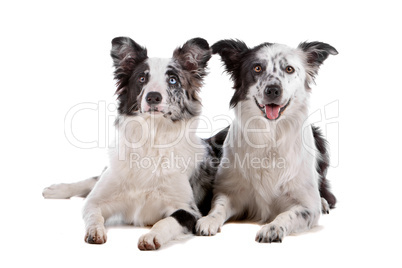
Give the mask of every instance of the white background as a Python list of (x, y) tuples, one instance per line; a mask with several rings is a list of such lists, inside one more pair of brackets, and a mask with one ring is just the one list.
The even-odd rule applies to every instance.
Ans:
[[(401, 10), (396, 1), (383, 1), (379, 4), (369, 1), (196, 1), (156, 1), (121, 1), (3, 1), (0, 5), (0, 101), (1, 131), (0, 242), (2, 246), (0, 261), (2, 267), (81, 267), (158, 266), (166, 264), (176, 267), (253, 267), (361, 267), (368, 265), (387, 267), (401, 267), (401, 173), (401, 60)], [(317, 123), (322, 127), (339, 127), (339, 133), (332, 128), (328, 135), (335, 162), (328, 175), (339, 202), (337, 208), (320, 220), (320, 225), (310, 233), (285, 238), (282, 244), (257, 244), (253, 239), (260, 226), (249, 224), (228, 224), (216, 237), (194, 237), (174, 243), (156, 252), (139, 252), (136, 241), (148, 229), (132, 227), (114, 227), (109, 229), (107, 244), (100, 246), (88, 245), (83, 242), (84, 232), (81, 217), (82, 199), (56, 201), (42, 199), (41, 192), (44, 187), (56, 182), (73, 182), (99, 173), (107, 163), (104, 139), (97, 140), (99, 136), (106, 137), (109, 129), (98, 129), (99, 117), (108, 118), (115, 113), (105, 110), (89, 110), (75, 115), (73, 123), (74, 134), (82, 141), (96, 141), (99, 148), (83, 149), (73, 146), (65, 136), (65, 118), (71, 108), (80, 103), (113, 104), (115, 100), (112, 62), (109, 55), (111, 39), (117, 36), (129, 36), (142, 45), (146, 46), (151, 57), (170, 57), (175, 48), (191, 38), (201, 36), (211, 44), (223, 38), (239, 38), (252, 47), (266, 41), (295, 45), (304, 40), (328, 42), (339, 51), (339, 55), (329, 57), (322, 67), (313, 90), (311, 110), (321, 112), (324, 121)], [(207, 117), (230, 114), (228, 104), (233, 91), (228, 76), (224, 74), (218, 57), (214, 56), (210, 62), (210, 73), (203, 88), (204, 112)], [(334, 102), (339, 104), (339, 116), (326, 122), (324, 106)], [(223, 127), (225, 122), (213, 122), (211, 132)]]

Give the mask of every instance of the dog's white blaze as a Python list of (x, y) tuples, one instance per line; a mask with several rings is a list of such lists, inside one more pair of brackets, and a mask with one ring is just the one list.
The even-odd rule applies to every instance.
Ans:
[(141, 102), (141, 108), (142, 112), (148, 111), (150, 107), (146, 101), (146, 97), (149, 92), (159, 92), (162, 96), (162, 102), (158, 106), (159, 111), (163, 110), (166, 106), (166, 101), (168, 97), (166, 90), (167, 90), (166, 85), (167, 76), (166, 75), (166, 71), (167, 67), (171, 60), (167, 58), (150, 58), (146, 61), (148, 64), (150, 69), (149, 72), (149, 79), (148, 83), (144, 86)]

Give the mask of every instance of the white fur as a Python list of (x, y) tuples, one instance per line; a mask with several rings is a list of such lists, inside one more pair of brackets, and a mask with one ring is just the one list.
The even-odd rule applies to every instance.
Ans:
[(95, 176), (94, 178), (90, 178), (85, 180), (74, 183), (68, 183), (54, 184), (50, 186), (45, 188), (42, 193), (45, 198), (52, 199), (65, 199), (70, 198), (74, 196), (79, 196), (83, 197), (87, 196), (89, 192), (93, 189), (97, 181)]
[[(166, 78), (165, 74), (167, 65), (171, 62), (171, 59), (159, 58), (150, 58), (146, 60), (149, 65), (150, 70), (145, 73), (150, 74), (150, 80), (148, 84), (144, 86), (143, 90), (140, 95), (145, 96), (150, 92), (157, 92), (161, 93), (162, 97), (162, 102), (158, 106), (158, 111), (163, 111), (166, 107), (166, 101), (168, 97), (166, 90)], [(143, 113), (149, 111), (150, 107), (146, 102), (146, 98), (142, 98), (141, 103), (141, 109)]]
[[(285, 55), (289, 63), (296, 69), (296, 73), (280, 78), (282, 83), (284, 104), (290, 99), (289, 105), (282, 116), (277, 121), (267, 120), (255, 103), (255, 98), (260, 103), (262, 96), (257, 89), (257, 83), (249, 88), (247, 99), (239, 102), (235, 109), (235, 119), (230, 129), (225, 142), (223, 157), (216, 179), (213, 204), (209, 215), (200, 219), (195, 227), (199, 235), (213, 235), (217, 233), (224, 222), (230, 219), (239, 219), (246, 213), (247, 219), (264, 224), (256, 236), (256, 241), (263, 242), (282, 241), (283, 237), (289, 234), (306, 230), (317, 224), (320, 215), (321, 205), (321, 200), (318, 188), (319, 176), (315, 168), (316, 156), (305, 148), (315, 148), (311, 126), (305, 122), (308, 116), (309, 94), (304, 86), (305, 74), (301, 51), (293, 50), (281, 45), (274, 45), (262, 49), (257, 56), (263, 60), (269, 60), (274, 55), (280, 52)], [(270, 162), (270, 167), (265, 166), (258, 161), (267, 157)], [(272, 67), (271, 62), (268, 66)]]
[(44, 189), (43, 194), (45, 198), (67, 198), (78, 195), (87, 197), (83, 211), (86, 231), (85, 240), (91, 243), (105, 243), (107, 239), (107, 234), (104, 224), (107, 219), (113, 216), (121, 216), (126, 223), (142, 226), (154, 225), (149, 233), (139, 238), (138, 247), (143, 250), (156, 249), (181, 234), (188, 232), (177, 220), (169, 216), (176, 211), (181, 209), (192, 214), (197, 218), (201, 217), (194, 200), (194, 195), (189, 180), (200, 164), (205, 153), (205, 146), (200, 138), (195, 135), (197, 124), (196, 118), (174, 122), (159, 112), (147, 112), (144, 98), (149, 91), (156, 91), (161, 93), (163, 100), (159, 107), (166, 107), (167, 94), (166, 89), (166, 68), (171, 59), (151, 59), (146, 60), (149, 66), (150, 79), (140, 95), (142, 103), (143, 112), (135, 116), (119, 115), (116, 125), (118, 133), (116, 146), (109, 148), (109, 164), (107, 168), (101, 175), (98, 181), (94, 178), (71, 184), (57, 184)]
[[(137, 226), (153, 225), (162, 219), (169, 216), (178, 209), (194, 212), (195, 203), (189, 180), (197, 165), (195, 156), (204, 152), (202, 147), (196, 148), (183, 136), (187, 135), (192, 136), (192, 142), (197, 140), (201, 143), (200, 139), (195, 136), (193, 132), (187, 133), (180, 123), (174, 124), (159, 114), (141, 114), (140, 116), (130, 117), (121, 116), (117, 126), (119, 134), (119, 145), (115, 148), (110, 149), (110, 164), (87, 198), (83, 212), (83, 216), (86, 224), (87, 235), (105, 237), (105, 231), (101, 227), (106, 219), (115, 215), (122, 215), (126, 223), (131, 223)], [(159, 245), (165, 244), (170, 236), (160, 231), (160, 224), (154, 226), (151, 231)], [(172, 230), (166, 227), (168, 233), (172, 232), (176, 233), (180, 225), (175, 226), (168, 222), (172, 226)], [(148, 159), (146, 164), (138, 163), (139, 159)], [(187, 165), (182, 164), (181, 159), (186, 159)], [(139, 246), (144, 241), (144, 236), (140, 241)], [(135, 155), (135, 161), (132, 160), (131, 156)], [(164, 133), (164, 135), (155, 135), (158, 133)], [(196, 214), (197, 218), (202, 215)], [(100, 233), (96, 230), (100, 229)]]
[(201, 212), (208, 209), (208, 204), (216, 167), (212, 162), (215, 158), (208, 143), (198, 138), (195, 134), (201, 109), (201, 103), (198, 95), (211, 53), (208, 42), (201, 38), (190, 39), (181, 47), (174, 50), (172, 59), (148, 58), (146, 49), (127, 37), (117, 37), (112, 40), (111, 54), (115, 69), (115, 79), (117, 80), (118, 116), (115, 125), (117, 132), (117, 140), (109, 149), (109, 164), (100, 177), (68, 185), (64, 184), (54, 185), (44, 190), (43, 196), (55, 198), (66, 198), (77, 195), (87, 196), (83, 211), (86, 230), (85, 241), (100, 244), (106, 242), (107, 238), (104, 222), (113, 216), (120, 216), (125, 222), (139, 226), (153, 225), (151, 231), (139, 239), (138, 247), (143, 250), (156, 249), (181, 234), (192, 232), (197, 219), (201, 217)]

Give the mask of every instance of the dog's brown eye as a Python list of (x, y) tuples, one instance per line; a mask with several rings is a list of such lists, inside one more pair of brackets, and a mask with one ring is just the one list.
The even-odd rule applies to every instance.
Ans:
[(295, 70), (294, 69), (292, 66), (288, 66), (286, 67), (286, 71), (289, 75), (290, 74), (294, 73)]
[(146, 79), (144, 78), (146, 77), (142, 76), (137, 80), (141, 83), (144, 83)]
[(254, 67), (254, 70), (256, 73), (260, 73), (262, 71), (262, 67), (258, 65)]

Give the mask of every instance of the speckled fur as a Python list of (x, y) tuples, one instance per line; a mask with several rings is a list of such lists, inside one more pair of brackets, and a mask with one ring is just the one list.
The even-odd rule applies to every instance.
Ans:
[[(208, 216), (201, 218), (196, 227), (198, 235), (213, 235), (217, 233), (224, 222), (231, 219), (245, 219), (264, 224), (254, 239), (259, 242), (281, 242), (286, 235), (307, 230), (316, 225), (321, 214), (322, 202), (319, 191), (319, 182), (320, 176), (316, 169), (317, 161), (320, 157), (319, 152), (307, 150), (316, 146), (312, 128), (307, 121), (310, 92), (310, 84), (320, 65), (329, 54), (338, 54), (334, 48), (324, 43), (303, 43), (296, 49), (284, 45), (265, 43), (250, 50), (243, 42), (234, 40), (222, 40), (212, 46), (213, 52), (219, 54), (234, 82), (235, 92), (230, 105), (235, 108), (235, 119), (229, 130), (223, 149), (223, 157), (217, 174), (214, 192), (213, 206)], [(282, 115), (275, 120), (268, 120), (260, 106), (269, 104), (263, 90), (274, 83), (284, 91), (277, 103), (289, 103)], [(290, 74), (285, 72), (285, 68), (291, 65), (295, 71)], [(254, 72), (255, 66), (260, 66), (262, 71)]]

